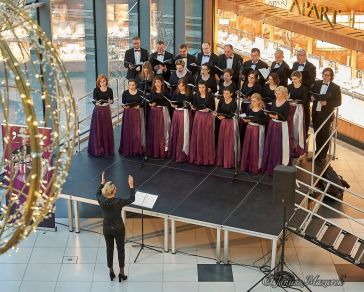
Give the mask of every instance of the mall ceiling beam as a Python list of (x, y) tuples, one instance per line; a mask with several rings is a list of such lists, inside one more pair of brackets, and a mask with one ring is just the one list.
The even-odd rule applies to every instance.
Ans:
[(364, 52), (364, 31), (337, 24), (332, 28), (329, 23), (305, 16), (301, 16), (293, 12), (284, 9), (278, 8), (252, 0), (239, 0), (235, 1), (228, 1), (236, 7), (235, 11), (230, 11), (236, 14), (242, 16), (287, 30), (313, 38), (319, 40), (331, 43), (349, 49), (360, 52)]

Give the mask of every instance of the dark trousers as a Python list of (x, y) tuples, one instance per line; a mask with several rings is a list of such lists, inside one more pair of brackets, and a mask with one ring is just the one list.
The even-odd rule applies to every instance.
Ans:
[(122, 268), (125, 266), (125, 247), (124, 243), (125, 239), (125, 230), (124, 226), (116, 228), (112, 226), (104, 226), (103, 232), (106, 243), (107, 255), (107, 266), (110, 268), (114, 267), (113, 266), (114, 242), (115, 239), (118, 253), (118, 257), (119, 267)]
[[(331, 126), (333, 119), (333, 117), (331, 117), (320, 130), (317, 135), (316, 138), (316, 154), (318, 150), (319, 151), (329, 137), (331, 133)], [(325, 120), (327, 117), (327, 115), (316, 113), (313, 117), (313, 126), (315, 133), (317, 130)], [(321, 152), (319, 154), (317, 158), (318, 159), (325, 159), (329, 149), (330, 142), (328, 142), (323, 148)]]

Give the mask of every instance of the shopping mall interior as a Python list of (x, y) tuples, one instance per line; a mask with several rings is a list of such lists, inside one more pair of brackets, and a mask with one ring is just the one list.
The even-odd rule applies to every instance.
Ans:
[[(325, 291), (358, 292), (364, 290), (364, 176), (361, 171), (364, 163), (364, 33), (364, 0), (352, 0), (238, 0), (41, 0), (19, 1), (0, 1), (1, 28), (0, 33), (0, 116), (2, 123), (0, 150), (2, 157), (0, 168), (0, 290), (5, 292), (22, 291), (91, 292), (116, 291), (134, 292), (225, 291)], [(288, 218), (281, 220), (287, 206), (278, 204), (274, 194), (276, 179), (262, 174), (254, 175), (213, 165), (201, 166), (176, 162), (169, 158), (161, 159), (122, 156), (118, 151), (124, 112), (122, 97), (128, 86), (125, 52), (131, 48), (134, 36), (140, 36), (141, 47), (152, 53), (156, 51), (158, 41), (163, 41), (168, 52), (178, 56), (181, 44), (186, 44), (189, 54), (197, 56), (203, 43), (208, 42), (215, 54), (220, 55), (228, 43), (244, 61), (250, 60), (252, 47), (261, 50), (260, 59), (271, 66), (277, 49), (283, 52), (285, 62), (291, 67), (297, 59), (297, 52), (303, 48), (307, 53), (307, 60), (316, 67), (316, 80), (321, 80), (324, 68), (331, 68), (334, 73), (334, 81), (341, 89), (341, 105), (333, 112), (332, 133), (329, 139), (329, 153), (323, 165), (318, 166), (304, 155), (293, 160), (297, 173), (295, 200), (288, 208)], [(131, 205), (123, 208), (122, 217), (125, 223), (125, 271), (128, 280), (110, 279), (103, 225), (103, 215), (96, 196), (104, 170), (108, 179), (114, 181), (123, 199), (129, 195), (128, 174), (134, 175), (136, 193), (158, 195), (156, 203), (150, 207)], [(93, 157), (88, 154), (90, 127), (94, 109), (92, 101), (97, 77), (101, 74), (107, 75), (109, 87), (113, 90), (114, 102), (110, 106), (116, 154), (112, 157)], [(47, 183), (33, 175), (26, 177), (20, 191), (15, 195), (16, 184), (11, 167), (13, 159), (23, 159), (9, 153), (11, 142), (18, 135), (25, 142), (21, 126), (35, 136), (27, 147), (29, 173), (42, 168), (44, 150), (54, 160), (47, 163), (56, 197), (34, 190)], [(334, 185), (323, 176), (328, 168), (333, 168), (345, 184)], [(307, 140), (307, 152), (314, 156), (316, 132), (311, 126)], [(112, 258), (115, 274), (119, 273), (117, 246)], [(337, 186), (342, 193), (340, 198), (333, 198), (328, 191)], [(23, 207), (6, 208), (12, 200)], [(34, 132), (43, 135), (42, 142)]]

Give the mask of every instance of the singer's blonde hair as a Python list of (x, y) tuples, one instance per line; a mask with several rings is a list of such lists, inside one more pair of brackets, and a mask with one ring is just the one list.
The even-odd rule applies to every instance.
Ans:
[(288, 99), (288, 89), (286, 87), (282, 86), (278, 86), (275, 90), (275, 93), (279, 92), (279, 91), (283, 93), (285, 101), (286, 100)]
[(116, 187), (113, 183), (112, 181), (107, 181), (102, 189), (102, 193), (106, 198), (110, 199), (114, 197), (116, 193)]

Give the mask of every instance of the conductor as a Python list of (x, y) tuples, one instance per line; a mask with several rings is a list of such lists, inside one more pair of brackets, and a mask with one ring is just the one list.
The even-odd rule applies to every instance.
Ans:
[(116, 198), (116, 187), (112, 181), (105, 182), (105, 172), (102, 173), (101, 183), (96, 195), (97, 200), (102, 210), (104, 219), (103, 222), (103, 232), (106, 243), (107, 255), (107, 265), (109, 269), (110, 280), (113, 281), (115, 274), (113, 268), (114, 239), (116, 242), (118, 254), (118, 259), (120, 271), (118, 277), (120, 282), (127, 279), (124, 271), (125, 263), (125, 247), (124, 243), (125, 239), (125, 228), (124, 223), (121, 217), (121, 212), (122, 208), (134, 202), (135, 198), (134, 181), (133, 177), (129, 174), (128, 181), (130, 191), (130, 195), (128, 199)]

